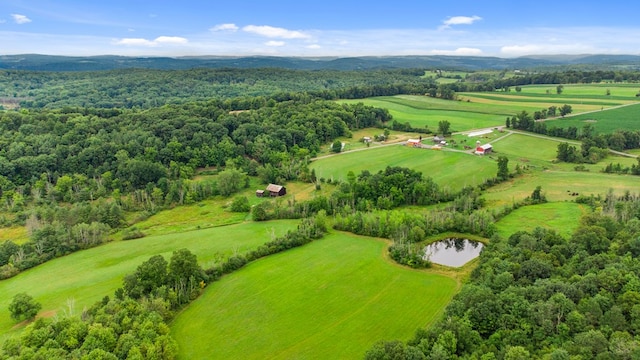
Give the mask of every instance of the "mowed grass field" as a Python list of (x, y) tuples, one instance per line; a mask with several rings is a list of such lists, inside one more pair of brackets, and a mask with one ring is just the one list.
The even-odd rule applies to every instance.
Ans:
[[(283, 235), (288, 229), (295, 229), (298, 221), (290, 220), (238, 224), (195, 231), (147, 237), (135, 240), (114, 242), (56, 259), (26, 271), (12, 278), (0, 281), (0, 308), (5, 310), (0, 312), (0, 344), (3, 336), (11, 332), (15, 324), (6, 310), (14, 295), (20, 292), (26, 292), (43, 305), (41, 313), (50, 316), (67, 308), (67, 300), (72, 298), (75, 302), (76, 315), (80, 313), (84, 307), (90, 306), (105, 296), (113, 296), (114, 291), (121, 286), (123, 277), (132, 272), (143, 262), (154, 255), (163, 255), (168, 262), (173, 251), (186, 248), (197, 255), (200, 264), (208, 268), (213, 262), (223, 260), (234, 253), (243, 253), (271, 240), (273, 236)], [(14, 331), (20, 331), (18, 326)]]
[(435, 150), (415, 148), (402, 145), (389, 146), (372, 148), (365, 150), (338, 154), (313, 161), (309, 167), (315, 170), (318, 178), (346, 180), (348, 171), (353, 171), (357, 176), (363, 170), (369, 170), (372, 174), (391, 166), (399, 166), (413, 169), (422, 172), (423, 177), (431, 177), (439, 184), (454, 190), (458, 190), (467, 185), (476, 185), (482, 183), (485, 179), (496, 176), (497, 170), (496, 162), (488, 157), (481, 157), (466, 153), (441, 150)]
[(454, 279), (422, 270), (415, 270), (399, 266), (385, 259), (388, 243), (379, 239), (361, 237), (344, 233), (333, 233), (305, 246), (259, 260), (209, 286), (203, 295), (175, 318), (171, 325), (172, 334), (179, 343), (179, 359), (359, 359), (374, 343), (382, 339), (394, 339), (409, 340), (417, 328), (427, 326), (438, 318), (459, 286)]
[(565, 237), (570, 237), (578, 226), (581, 216), (588, 211), (585, 206), (571, 202), (555, 202), (522, 207), (514, 211), (496, 223), (499, 235), (506, 238), (519, 231), (531, 231), (538, 227), (555, 230), (561, 235)]

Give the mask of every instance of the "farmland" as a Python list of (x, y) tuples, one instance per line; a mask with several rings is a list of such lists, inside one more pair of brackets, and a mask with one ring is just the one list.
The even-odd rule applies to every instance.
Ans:
[[(575, 203), (577, 196), (602, 195), (611, 190), (617, 195), (637, 191), (638, 176), (601, 173), (601, 169), (610, 161), (629, 167), (637, 163), (636, 158), (610, 155), (598, 163), (577, 165), (556, 161), (558, 143), (568, 142), (580, 148), (580, 141), (549, 137), (504, 128), (505, 118), (525, 110), (529, 112), (569, 103), (578, 115), (550, 121), (546, 125), (577, 126), (590, 122), (599, 133), (610, 133), (620, 129), (637, 129), (636, 87), (619, 84), (593, 85), (566, 85), (562, 94), (555, 94), (555, 86), (523, 86), (521, 92), (461, 93), (456, 101), (413, 95), (384, 96), (359, 100), (339, 100), (344, 104), (362, 103), (387, 109), (395, 121), (408, 124), (424, 133), (391, 131), (387, 141), (366, 145), (357, 139), (383, 132), (378, 128), (359, 128), (335, 138), (346, 143), (344, 153), (330, 154), (326, 142), (308, 166), (318, 178), (318, 185), (306, 180), (287, 181), (288, 195), (274, 201), (253, 197), (254, 188), (263, 187), (267, 167), (260, 167), (234, 196), (248, 198), (249, 206), (271, 203), (275, 207), (329, 196), (349, 179), (349, 171), (357, 175), (365, 170), (375, 173), (389, 167), (407, 167), (433, 179), (440, 187), (455, 192), (496, 177), (499, 156), (507, 158), (511, 176), (481, 191), (482, 210), (497, 211), (525, 200), (538, 185), (548, 203), (518, 207), (496, 223), (497, 234), (505, 238), (519, 231), (532, 231), (539, 225), (568, 237), (580, 226), (579, 217), (591, 211), (588, 205)], [(326, 236), (307, 245), (262, 258), (208, 285), (197, 299), (179, 312), (169, 325), (179, 347), (180, 358), (274, 358), (358, 358), (379, 339), (410, 339), (416, 329), (434, 324), (461, 285), (456, 270), (437, 268), (417, 270), (395, 263), (388, 255), (391, 241), (330, 230)], [(200, 264), (207, 269), (232, 255), (243, 255), (295, 227), (299, 220), (252, 221), (251, 213), (228, 211), (232, 198), (217, 196), (176, 206), (159, 206), (159, 211), (136, 210), (126, 213), (127, 226), (133, 225), (146, 236), (137, 240), (121, 241), (124, 227), (110, 234), (110, 243), (48, 261), (0, 283), (0, 308), (6, 308), (16, 292), (27, 292), (44, 305), (40, 317), (77, 313), (121, 287), (123, 277), (152, 255), (168, 256), (177, 249), (187, 248), (197, 255)], [(448, 143), (440, 151), (427, 148), (441, 120), (448, 120), (455, 134), (447, 136)], [(5, 312), (0, 314), (0, 340), (19, 334), (26, 324), (16, 324)], [(0, 238), (24, 243), (29, 236), (25, 225), (1, 228)], [(446, 207), (442, 204), (400, 207), (400, 212), (423, 214)], [(493, 144), (494, 153), (483, 157), (472, 154), (476, 141)], [(408, 138), (423, 136), (424, 149), (402, 144)], [(219, 179), (218, 175), (198, 175), (191, 184)], [(489, 128), (494, 130), (479, 137), (469, 137), (467, 131)], [(283, 153), (267, 159), (298, 161)], [(228, 165), (242, 164), (243, 156), (237, 156)], [(348, 216), (352, 207), (335, 216)], [(469, 273), (475, 262), (460, 271)]]
[(390, 263), (383, 258), (388, 243), (381, 240), (336, 233), (301, 248), (261, 260), (209, 287), (204, 294), (179, 316), (172, 325), (172, 331), (180, 345), (181, 358), (227, 359), (231, 358), (260, 359), (267, 354), (274, 359), (303, 358), (307, 359), (340, 358), (358, 358), (379, 338), (410, 339), (415, 328), (427, 325), (436, 319), (457, 288), (456, 282), (449, 277), (399, 267)]
[[(133, 272), (138, 265), (152, 256), (160, 254), (168, 258), (173, 251), (186, 247), (197, 254), (200, 263), (206, 266), (219, 261), (235, 253), (243, 253), (295, 227), (296, 221), (280, 221), (276, 222), (240, 224), (188, 232), (146, 237), (138, 240), (112, 242), (103, 246), (79, 252), (49, 262), (7, 280), (0, 281), (0, 306), (5, 310), (14, 294), (21, 291), (29, 293), (42, 303), (44, 313), (52, 315), (57, 313), (61, 315), (68, 310), (67, 303), (72, 300), (76, 314), (80, 313), (84, 307), (88, 307), (105, 296), (112, 296), (114, 291), (121, 286), (124, 275)], [(0, 333), (6, 334), (12, 330), (14, 323), (9, 317), (8, 312), (0, 312)]]

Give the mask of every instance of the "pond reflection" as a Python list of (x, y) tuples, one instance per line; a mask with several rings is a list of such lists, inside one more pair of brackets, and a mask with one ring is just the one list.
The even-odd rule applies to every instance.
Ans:
[(439, 264), (452, 267), (459, 267), (479, 256), (480, 253), (483, 247), (483, 244), (479, 242), (460, 238), (450, 238), (441, 240), (428, 245), (424, 248), (425, 258), (427, 258), (433, 263)]

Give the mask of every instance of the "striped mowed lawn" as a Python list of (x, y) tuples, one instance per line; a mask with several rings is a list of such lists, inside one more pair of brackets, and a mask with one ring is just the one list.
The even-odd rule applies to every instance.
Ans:
[(301, 247), (261, 259), (207, 287), (205, 293), (175, 318), (171, 325), (172, 333), (179, 345), (179, 359), (350, 359), (361, 358), (374, 343), (382, 339), (394, 339), (409, 340), (417, 328), (427, 326), (439, 317), (458, 287), (456, 280), (424, 270), (415, 270), (399, 266), (385, 259), (388, 242), (344, 233), (332, 233), (321, 239)]

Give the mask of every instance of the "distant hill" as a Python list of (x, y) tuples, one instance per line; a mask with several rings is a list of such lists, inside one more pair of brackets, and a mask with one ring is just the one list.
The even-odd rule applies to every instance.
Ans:
[(515, 58), (484, 57), (474, 56), (375, 56), (337, 58), (333, 57), (315, 58), (254, 56), (250, 57), (217, 57), (213, 56), (193, 57), (148, 57), (100, 56), (80, 57), (26, 54), (22, 55), (0, 55), (0, 69), (44, 71), (90, 71), (135, 68), (175, 70), (197, 68), (278, 68), (308, 70), (360, 70), (402, 68), (432, 68), (470, 70), (491, 69), (495, 70), (510, 69), (528, 69), (582, 65), (604, 69), (621, 68), (640, 69), (640, 55), (565, 55), (531, 56)]

